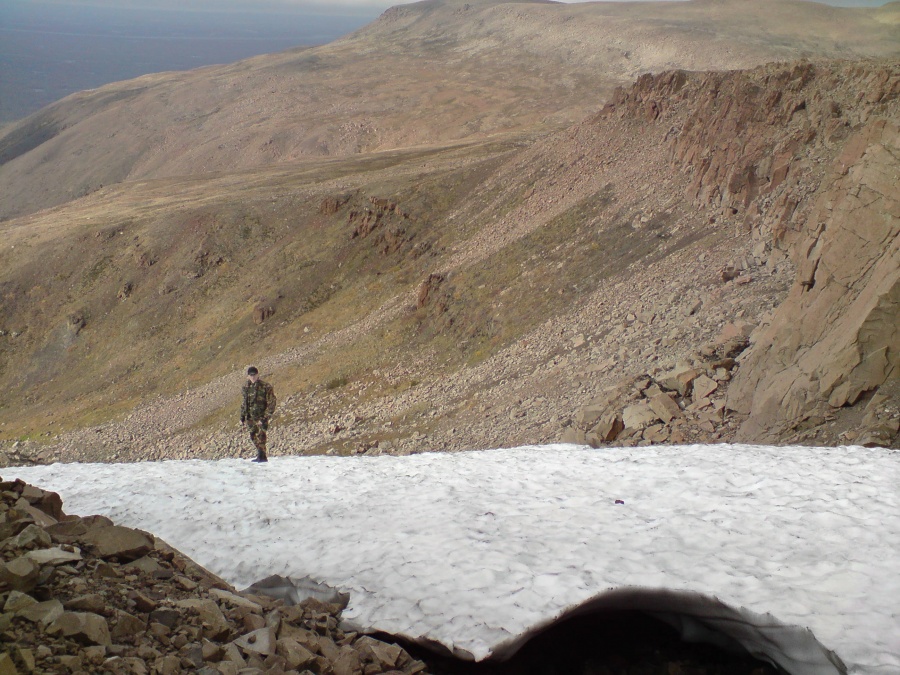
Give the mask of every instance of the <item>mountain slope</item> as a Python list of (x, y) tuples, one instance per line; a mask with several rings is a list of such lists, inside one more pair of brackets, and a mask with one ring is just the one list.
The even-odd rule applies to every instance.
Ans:
[[(712, 370), (714, 395), (702, 399), (679, 395), (685, 413), (673, 423), (629, 422), (617, 443), (730, 439), (740, 431), (749, 437), (836, 444), (859, 434), (862, 410), (894, 423), (896, 369), (843, 374), (856, 393), (839, 401), (827, 390), (810, 392), (804, 405), (783, 419), (749, 417), (741, 399), (778, 390), (767, 378), (766, 352), (793, 363), (789, 348), (818, 341), (811, 321), (800, 323), (788, 289), (808, 283), (808, 229), (862, 234), (866, 229), (844, 209), (822, 210), (856, 188), (840, 166), (856, 167), (869, 149), (880, 158), (865, 184), (879, 188), (897, 167), (891, 134), (861, 143), (870, 129), (890, 129), (900, 104), (900, 66), (895, 62), (774, 65), (746, 72), (648, 75), (618, 93), (599, 115), (545, 137), (393, 152), (185, 180), (163, 179), (112, 186), (64, 207), (2, 224), (2, 267), (2, 436), (56, 435), (50, 444), (21, 446), (47, 459), (224, 456), (241, 452), (232, 424), (242, 369), (251, 361), (260, 366), (282, 395), (274, 452), (401, 452), (556, 441), (589, 419), (583, 411), (604, 404), (614, 415), (649, 396), (682, 361), (703, 366), (707, 345), (756, 330), (745, 356)], [(813, 290), (829, 299), (844, 286), (896, 278), (896, 212), (888, 199), (868, 206), (885, 227), (864, 270), (829, 255)], [(862, 354), (883, 354), (894, 364), (893, 346), (891, 292), (873, 287), (864, 294), (888, 299), (857, 315)], [(820, 363), (835, 371), (830, 349), (818, 353)]]
[(894, 4), (878, 9), (840, 9), (796, 1), (695, 0), (689, 3), (598, 3), (576, 4), (441, 0), (394, 7), (372, 25), (335, 43), (190, 72), (152, 75), (73, 95), (9, 128), (0, 138), (0, 219), (63, 203), (119, 181), (202, 174), (275, 165), (318, 156), (345, 156), (386, 149), (424, 145), (569, 124), (598, 109), (613, 88), (644, 73), (673, 68), (697, 70), (745, 68), (770, 61), (817, 56), (855, 58), (899, 53), (894, 21), (900, 12)]

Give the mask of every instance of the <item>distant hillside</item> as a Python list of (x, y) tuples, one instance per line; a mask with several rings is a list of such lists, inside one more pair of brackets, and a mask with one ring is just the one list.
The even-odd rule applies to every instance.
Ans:
[(72, 93), (155, 72), (187, 70), (211, 64), (224, 64), (257, 55), (296, 47), (325, 44), (377, 18), (377, 10), (369, 8), (354, 11), (345, 6), (332, 9), (328, 6), (259, 1), (200, 7), (195, 3), (174, 3), (168, 9), (160, 2), (4, 2), (0, 10), (0, 124), (18, 120)]
[(697, 0), (687, 3), (559, 3), (432, 0), (389, 9), (378, 21), (343, 40), (317, 48), (254, 58), (228, 66), (148, 76), (71, 96), (4, 130), (0, 139), (0, 218), (9, 218), (63, 203), (125, 180), (202, 175), (284, 164), (316, 157), (341, 157), (400, 148), (488, 138), (495, 134), (561, 128), (600, 108), (614, 88), (644, 73), (676, 68), (693, 70), (745, 68), (770, 61), (810, 57), (860, 58), (900, 54), (896, 31), (898, 3), (875, 9), (843, 9), (790, 0)]
[(489, 141), (337, 158), (204, 177), (137, 181), (109, 187), (67, 205), (2, 224), (0, 303), (0, 434), (30, 461), (236, 456), (247, 443), (235, 431), (237, 393), (245, 366), (255, 362), (281, 393), (273, 453), (401, 453), (572, 440), (600, 445), (745, 439), (783, 442), (896, 444), (899, 425), (896, 331), (900, 228), (894, 182), (900, 138), (900, 63), (892, 62), (797, 62), (746, 71), (647, 75), (615, 94), (599, 113), (568, 128), (536, 138), (501, 137)]

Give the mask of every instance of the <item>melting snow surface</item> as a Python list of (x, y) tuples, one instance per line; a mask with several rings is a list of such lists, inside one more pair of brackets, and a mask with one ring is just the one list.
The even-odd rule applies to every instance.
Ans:
[(479, 659), (504, 650), (563, 613), (591, 602), (597, 607), (640, 589), (676, 591), (667, 601), (650, 607), (664, 614), (693, 603), (693, 614), (711, 616), (725, 607), (724, 621), (750, 627), (743, 644), (800, 673), (841, 672), (815, 656), (800, 638), (809, 631), (853, 673), (900, 673), (900, 452), (856, 447), (820, 448), (731, 445), (662, 446), (595, 450), (570, 444), (458, 453), (433, 453), (402, 457), (273, 457), (267, 466), (238, 460), (87, 465), (67, 464), (1, 470), (5, 480), (17, 477), (62, 495), (67, 513), (107, 515), (119, 524), (151, 531), (240, 589), (272, 574), (293, 577), (310, 576), (352, 594), (344, 617), (359, 626), (436, 642)]

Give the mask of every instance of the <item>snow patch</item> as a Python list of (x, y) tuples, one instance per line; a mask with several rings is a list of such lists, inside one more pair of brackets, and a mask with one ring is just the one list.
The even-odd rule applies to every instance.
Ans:
[(239, 460), (52, 466), (4, 469), (4, 478), (17, 477), (61, 494), (68, 513), (107, 515), (119, 524), (151, 531), (234, 585), (243, 588), (269, 575), (315, 578), (351, 595), (344, 617), (357, 625), (437, 644), (479, 660), (513, 650), (531, 635), (567, 615), (625, 603), (646, 603), (649, 611), (680, 625), (687, 636), (697, 629), (727, 635), (795, 673), (838, 672), (882, 674), (900, 672), (900, 629), (895, 608), (900, 589), (900, 452), (858, 447), (820, 448), (731, 445), (662, 446), (595, 450), (570, 444), (458, 453), (433, 453), (404, 457), (275, 457), (262, 466)]

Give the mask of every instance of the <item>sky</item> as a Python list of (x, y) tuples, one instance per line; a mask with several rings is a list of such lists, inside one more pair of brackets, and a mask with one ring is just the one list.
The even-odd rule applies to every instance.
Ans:
[(733, 444), (594, 449), (564, 444), (453, 453), (426, 453), (403, 457), (270, 456), (269, 464), (253, 464), (249, 439), (246, 458), (86, 465), (66, 464), (1, 469), (3, 480), (17, 478), (62, 495), (66, 514), (104, 514), (116, 523), (152, 532), (240, 589), (273, 575), (313, 578), (351, 594), (344, 616), (359, 627), (438, 642), (483, 659), (506, 642), (527, 639), (538, 627), (571, 609), (608, 603), (653, 610), (673, 623), (699, 617), (796, 675), (837, 674), (826, 653), (833, 650), (853, 675), (900, 673), (900, 634), (895, 602), (900, 594), (900, 452), (888, 449), (780, 447)]
[[(192, 0), (189, 6), (192, 11), (207, 10), (222, 11), (252, 7), (262, 12), (268, 7), (280, 9), (300, 9), (312, 7), (327, 8), (334, 10), (340, 7), (368, 10), (383, 10), (393, 5), (406, 4), (417, 0), (257, 0), (253, 2), (246, 0)], [(187, 6), (180, 0), (3, 0), (4, 2), (19, 3), (30, 2), (51, 5), (67, 5), (91, 7), (105, 7), (172, 8), (183, 9)], [(891, 0), (816, 0), (829, 4), (839, 6), (879, 6), (885, 4)], [(558, 0), (562, 2), (584, 2), (590, 0)], [(610, 0), (614, 1), (629, 1), (627, 0)]]
[(0, 124), (17, 120), (73, 92), (97, 87), (110, 82), (130, 79), (151, 72), (187, 70), (211, 64), (230, 63), (256, 55), (330, 42), (363, 26), (377, 18), (381, 10), (363, 6), (277, 4), (277, 0), (225, 5), (214, 1), (175, 5), (167, 0), (145, 0), (156, 5), (147, 9), (142, 3), (118, 2), (102, 6), (75, 1), (43, 0), (0, 0)]

